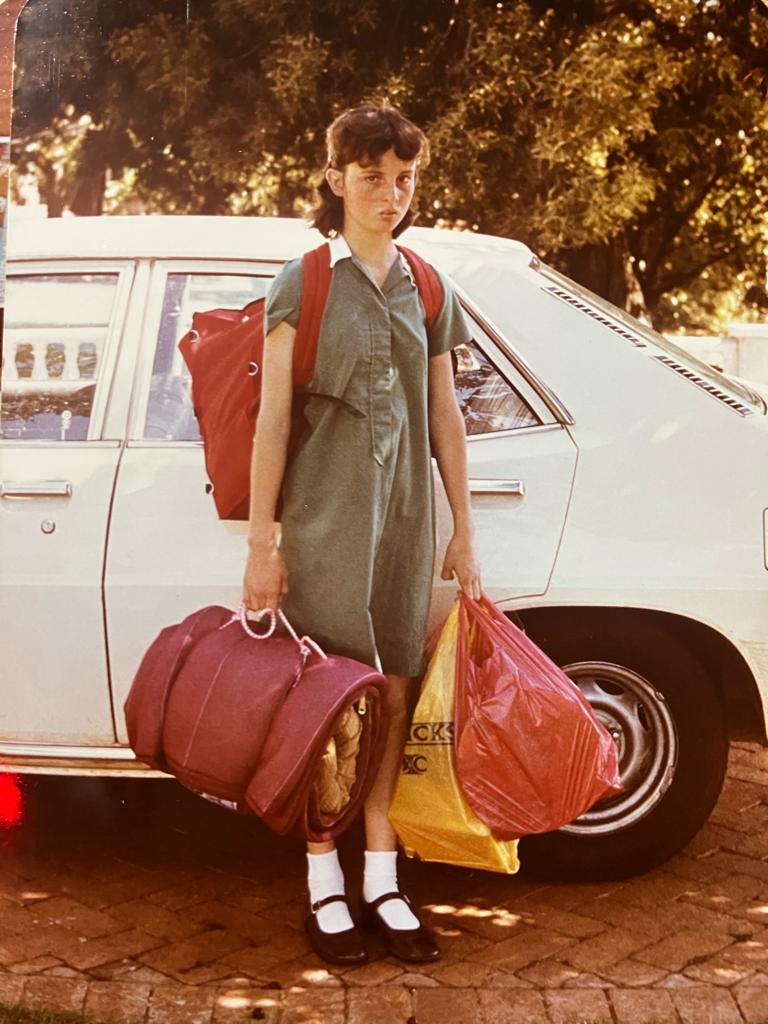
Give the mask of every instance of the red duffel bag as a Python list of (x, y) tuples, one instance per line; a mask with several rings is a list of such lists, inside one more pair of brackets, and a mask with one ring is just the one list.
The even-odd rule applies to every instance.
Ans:
[(373, 784), (387, 736), (382, 694), (387, 679), (371, 667), (353, 659), (324, 654), (310, 638), (297, 636), (281, 614), (290, 635), (275, 635), (276, 616), (272, 612), (269, 630), (261, 635), (250, 628), (244, 607), (237, 612), (211, 605), (162, 630), (143, 657), (124, 706), (130, 744), (139, 759), (174, 776), (195, 792), (234, 804), (241, 812), (257, 814), (273, 830), (315, 842), (327, 841), (342, 832), (352, 820)]
[(495, 837), (505, 840), (554, 830), (576, 819), (602, 797), (621, 791), (617, 748), (606, 728), (597, 720), (588, 701), (569, 677), (485, 596), (476, 601), (461, 594), (456, 669), (455, 720), (455, 762), (460, 785), (476, 816), (488, 825)]

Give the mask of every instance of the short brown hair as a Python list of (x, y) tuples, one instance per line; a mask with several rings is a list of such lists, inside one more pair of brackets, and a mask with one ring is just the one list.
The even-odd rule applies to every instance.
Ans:
[[(425, 135), (420, 129), (394, 107), (387, 104), (379, 105), (367, 104), (346, 110), (334, 120), (326, 132), (327, 158), (325, 170), (332, 168), (343, 171), (349, 163), (377, 162), (386, 151), (393, 149), (399, 159), (407, 161), (418, 159), (423, 167), (429, 161), (429, 146)], [(318, 200), (310, 218), (312, 226), (316, 228), (326, 237), (339, 233), (343, 226), (344, 209), (341, 197), (335, 195), (324, 177), (317, 190)], [(392, 232), (394, 237), (399, 236), (416, 218), (411, 208)]]

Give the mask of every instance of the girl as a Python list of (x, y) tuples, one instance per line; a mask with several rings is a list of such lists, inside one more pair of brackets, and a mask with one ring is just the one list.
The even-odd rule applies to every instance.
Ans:
[[(302, 289), (302, 260), (289, 262), (274, 281), (267, 297), (262, 396), (253, 449), (251, 503), (243, 601), (253, 609), (282, 607), (295, 628), (335, 652), (378, 667), (387, 677), (390, 726), (382, 765), (365, 807), (366, 844), (362, 909), (365, 924), (380, 933), (392, 955), (407, 961), (429, 961), (440, 955), (432, 936), (415, 915), (396, 881), (396, 836), (387, 816), (406, 740), (409, 684), (422, 673), (426, 622), (432, 584), (434, 541), (430, 440), (452, 510), (455, 529), (442, 566), (442, 579), (456, 578), (468, 595), (480, 597), (480, 576), (474, 549), (467, 479), (465, 429), (455, 396), (450, 349), (470, 339), (456, 298), (442, 274), (443, 305), (427, 338), (424, 309), (408, 263), (392, 241), (415, 219), (411, 209), (418, 167), (428, 161), (427, 139), (417, 127), (391, 106), (361, 106), (341, 114), (327, 130), (328, 161), (312, 223), (330, 240), (332, 279), (319, 338), (315, 373), (304, 400), (308, 429), (293, 460), (286, 468), (292, 397), (292, 353)], [(312, 946), (321, 958), (344, 965), (364, 962), (367, 955), (345, 900), (344, 879), (333, 842), (308, 845), (309, 912), (305, 923)], [(273, 519), (282, 492), (282, 536), (278, 547)]]

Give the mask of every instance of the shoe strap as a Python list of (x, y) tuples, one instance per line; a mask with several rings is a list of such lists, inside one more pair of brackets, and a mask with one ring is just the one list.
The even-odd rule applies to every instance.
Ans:
[(376, 910), (385, 902), (396, 899), (404, 901), (410, 908), (411, 902), (407, 895), (399, 891), (392, 891), (379, 896), (374, 900), (367, 904), (372, 910)]
[(310, 903), (312, 913), (315, 914), (323, 907), (334, 902), (342, 902), (348, 905), (346, 896), (342, 894), (334, 894)]

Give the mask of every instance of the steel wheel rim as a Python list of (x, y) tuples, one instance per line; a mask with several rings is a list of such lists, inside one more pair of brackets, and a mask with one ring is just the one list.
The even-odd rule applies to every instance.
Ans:
[(669, 788), (676, 770), (679, 748), (677, 729), (665, 697), (642, 675), (616, 663), (592, 661), (573, 663), (563, 668), (590, 703), (598, 719), (610, 732), (618, 749), (621, 778), (625, 788), (623, 792), (598, 803), (574, 822), (559, 831), (569, 834), (591, 836), (617, 832), (630, 827), (651, 813)]

